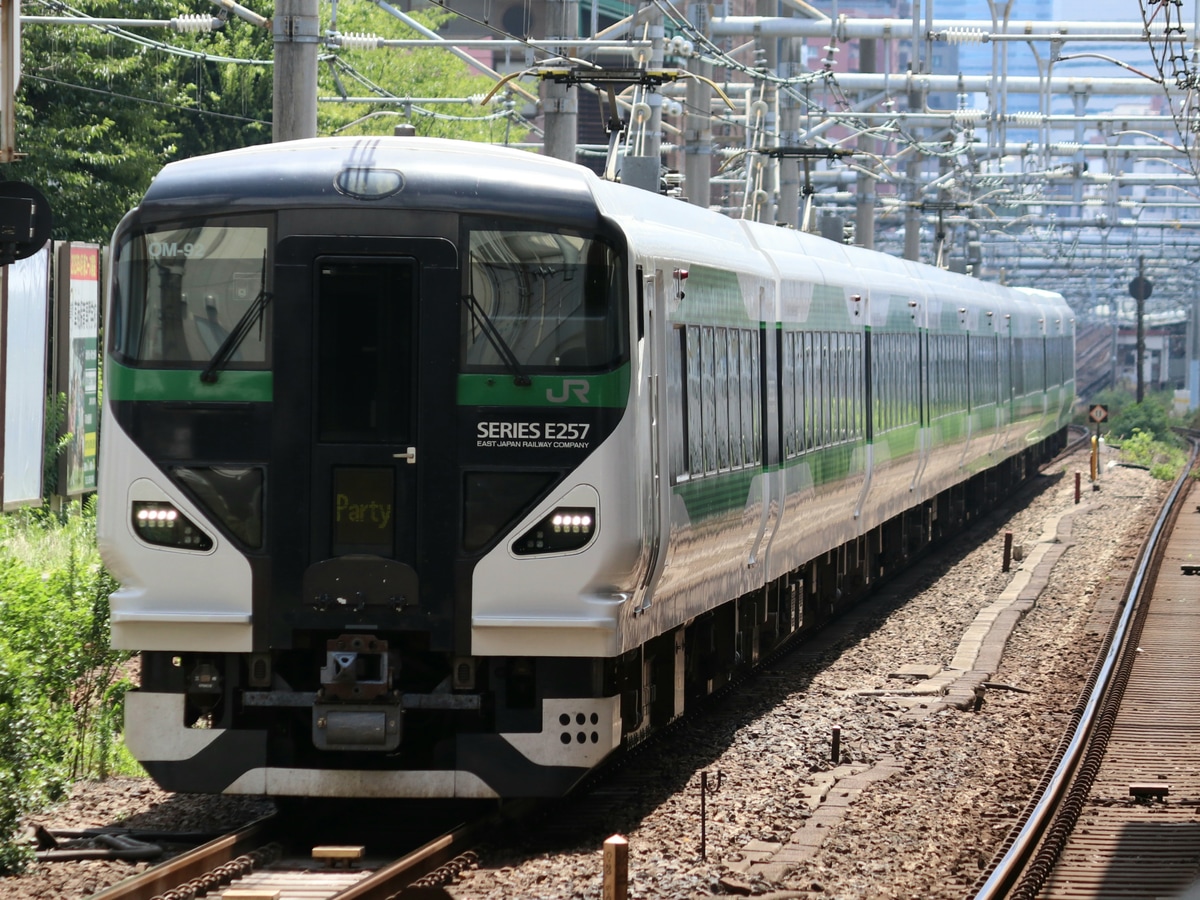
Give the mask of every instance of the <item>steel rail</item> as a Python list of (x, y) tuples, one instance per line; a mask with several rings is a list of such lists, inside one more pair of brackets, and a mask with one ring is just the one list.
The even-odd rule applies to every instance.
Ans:
[(1160, 549), (1160, 541), (1168, 523), (1177, 512), (1178, 499), (1196, 461), (1199, 444), (1193, 440), (1188, 464), (1177, 479), (1140, 552), (1134, 574), (1130, 580), (1121, 612), (1106, 638), (1107, 646), (1102, 660), (1089, 679), (1086, 700), (1073, 714), (1075, 726), (1068, 742), (1056, 751), (1057, 762), (1053, 771), (1043, 782), (1039, 798), (1024, 815), (1019, 830), (1005, 841), (1005, 852), (993, 863), (985, 880), (972, 896), (974, 900), (999, 900), (1007, 896), (1033, 858), (1040, 840), (1047, 831), (1084, 756), (1106, 694), (1116, 679), (1118, 663), (1124, 653), (1124, 645), (1136, 612), (1142, 605), (1142, 595), (1151, 569)]
[(89, 900), (150, 900), (166, 891), (206, 874), (221, 865), (227, 863), (272, 840), (279, 824), (274, 814), (259, 819), (227, 835), (220, 837), (142, 872), (92, 896)]

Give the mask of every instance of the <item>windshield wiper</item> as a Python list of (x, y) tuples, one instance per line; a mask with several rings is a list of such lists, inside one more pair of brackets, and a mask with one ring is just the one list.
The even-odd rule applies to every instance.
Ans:
[(260, 291), (218, 348), (200, 376), (201, 382), (214, 383), (218, 380), (218, 375), (241, 344), (255, 323), (259, 321), (274, 294), (265, 291), (266, 255), (264, 251), (264, 256)]
[(532, 386), (532, 379), (524, 373), (515, 355), (484, 310), (479, 302), (472, 293), (467, 293), (463, 298), (467, 305), (475, 322), (502, 359), (514, 378), (514, 384), (520, 386)]

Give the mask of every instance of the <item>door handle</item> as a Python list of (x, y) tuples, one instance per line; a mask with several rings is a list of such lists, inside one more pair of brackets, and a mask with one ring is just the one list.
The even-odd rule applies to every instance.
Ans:
[(397, 453), (393, 454), (394, 458), (407, 461), (411, 465), (416, 463), (416, 447), (410, 446), (405, 453)]

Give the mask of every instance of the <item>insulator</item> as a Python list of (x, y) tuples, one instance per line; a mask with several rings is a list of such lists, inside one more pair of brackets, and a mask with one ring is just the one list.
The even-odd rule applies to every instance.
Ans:
[(1008, 116), (1010, 122), (1017, 125), (1031, 127), (1042, 125), (1043, 116), (1039, 113), (1033, 112), (1016, 112)]
[(340, 46), (344, 49), (355, 49), (359, 50), (372, 49), (376, 49), (381, 46), (381, 38), (375, 35), (362, 33), (343, 33), (338, 36)]
[(964, 26), (949, 27), (944, 33), (944, 39), (946, 43), (951, 44), (982, 43), (987, 33), (983, 29)]
[(749, 115), (754, 116), (765, 117), (769, 110), (768, 104), (762, 100), (757, 100), (750, 104), (749, 111)]
[(644, 102), (640, 102), (633, 105), (632, 110), (632, 117), (635, 122), (640, 123), (649, 121), (652, 112), (649, 104)]
[(963, 109), (955, 111), (952, 115), (952, 120), (955, 125), (966, 126), (975, 125), (984, 120), (987, 114), (986, 110), (976, 109)]
[[(480, 93), (476, 94), (473, 94), (468, 97), (469, 104), (473, 106), (481, 106), (485, 105), (485, 98), (487, 98), (487, 94)], [(497, 101), (497, 98), (494, 94), (491, 99), (486, 101), (488, 106), (494, 105)]]
[(177, 31), (183, 33), (192, 33), (211, 32), (217, 27), (220, 20), (201, 14), (179, 16), (172, 19), (172, 27)]

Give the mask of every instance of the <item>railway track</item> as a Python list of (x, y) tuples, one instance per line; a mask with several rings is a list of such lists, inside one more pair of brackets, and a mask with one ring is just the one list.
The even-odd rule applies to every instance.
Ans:
[[(977, 900), (1083, 900), (1087, 898), (1174, 898), (1200, 883), (1200, 698), (1200, 659), (1195, 649), (1200, 640), (1200, 510), (1189, 472), (1181, 476), (1145, 547), (1108, 641), (1076, 710), (1076, 727), (1064, 739), (1040, 793), (973, 896)], [(1196, 461), (1195, 444), (1189, 471)]]
[[(244, 842), (235, 850), (227, 847), (223, 856), (204, 866), (191, 865), (189, 871), (199, 872), (168, 886), (159, 869), (96, 896), (96, 900), (130, 897), (176, 899), (197, 895), (185, 890), (168, 893), (186, 881), (207, 877), (212, 884), (211, 871), (224, 868), (222, 876), (234, 868), (230, 864), (241, 856), (258, 854), (257, 864), (238, 874), (237, 880), (227, 880), (206, 896), (223, 898), (225, 891), (258, 891), (269, 897), (272, 889), (280, 889), (283, 900), (288, 900), (299, 885), (305, 888), (304, 897), (388, 897), (420, 875), (398, 864), (393, 872), (375, 876), (389, 867), (390, 860), (380, 857), (363, 859), (349, 872), (342, 870), (327, 871), (325, 865), (310, 858), (311, 845), (282, 840), (270, 825), (256, 834), (254, 841)], [(622, 794), (620, 783), (591, 797), (580, 806), (572, 805), (569, 817), (576, 829), (594, 821), (598, 830), (622, 817), (614, 812), (614, 806), (627, 809), (648, 793), (654, 793), (644, 781), (650, 776), (643, 774), (635, 779), (626, 796), (608, 796)], [(444, 852), (438, 847), (439, 859), (450, 859), (462, 851), (462, 844)], [(550, 822), (549, 832), (562, 832), (562, 823)], [(265, 850), (272, 842), (286, 845)], [(149, 877), (156, 879), (153, 887), (147, 887)], [(1081, 430), (1082, 441), (1086, 442), (1088, 434)], [(445, 872), (453, 875), (453, 864)], [(761, 689), (770, 693), (770, 685)], [(232, 841), (231, 835), (221, 841)]]
[(362, 845), (319, 845), (303, 848), (278, 815), (259, 820), (124, 881), (94, 896), (91, 900), (191, 900), (198, 897), (221, 900), (388, 900), (412, 886), (435, 886), (449, 880), (471, 862), (469, 847), (494, 820), (490, 817), (467, 823), (396, 855), (366, 851)]

